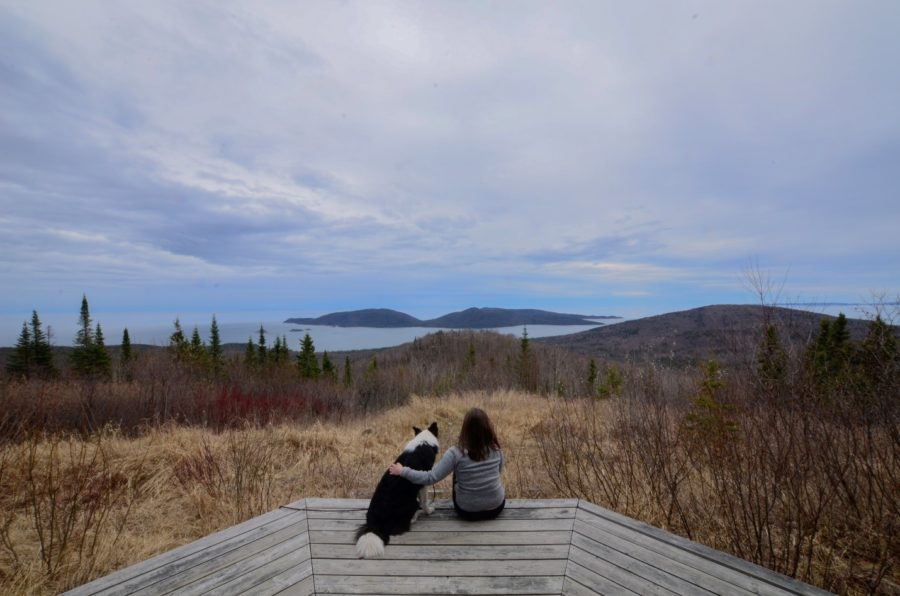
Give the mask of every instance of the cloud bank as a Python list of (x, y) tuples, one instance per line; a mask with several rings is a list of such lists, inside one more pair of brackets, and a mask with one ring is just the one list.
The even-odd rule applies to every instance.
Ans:
[(858, 301), (873, 291), (897, 292), (900, 275), (900, 167), (899, 5), (894, 2), (773, 2), (605, 3), (158, 2), (133, 4), (89, 2), (4, 2), (0, 10), (0, 309), (7, 313), (76, 308), (84, 291), (98, 308), (113, 310), (283, 310), (303, 316), (347, 308), (389, 306), (428, 316), (467, 306), (523, 306), (592, 312), (638, 305), (650, 312), (720, 302), (751, 301), (739, 277), (749, 261), (788, 275), (788, 291), (811, 300)]

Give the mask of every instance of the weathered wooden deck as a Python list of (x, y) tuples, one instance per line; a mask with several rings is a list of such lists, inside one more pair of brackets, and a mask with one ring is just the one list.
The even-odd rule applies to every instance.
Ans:
[(510, 500), (499, 519), (485, 522), (464, 522), (455, 517), (451, 503), (438, 500), (435, 515), (420, 518), (411, 532), (392, 539), (382, 560), (359, 560), (355, 556), (354, 532), (365, 516), (367, 500), (304, 499), (107, 576), (73, 590), (68, 594), (269, 594), (292, 595), (333, 594), (555, 594), (826, 594), (821, 590), (580, 500)]

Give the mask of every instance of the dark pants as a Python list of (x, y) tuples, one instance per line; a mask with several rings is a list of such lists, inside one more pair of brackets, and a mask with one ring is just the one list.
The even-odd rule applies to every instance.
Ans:
[(502, 512), (505, 506), (505, 500), (496, 508), (489, 510), (471, 512), (461, 509), (457, 503), (455, 487), (454, 485), (452, 496), (455, 510), (459, 517), (468, 521), (480, 521), (494, 519)]

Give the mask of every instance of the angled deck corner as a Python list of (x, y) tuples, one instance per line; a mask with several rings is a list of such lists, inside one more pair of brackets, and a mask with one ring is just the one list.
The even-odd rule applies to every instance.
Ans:
[(361, 560), (355, 556), (355, 529), (364, 521), (368, 500), (306, 498), (101, 578), (67, 593), (80, 596), (99, 594), (277, 594), (286, 595), (341, 594), (529, 594), (533, 595), (592, 594), (825, 594), (818, 589), (577, 499), (510, 500), (499, 519), (483, 522), (467, 522), (457, 518), (449, 501), (437, 501), (434, 515), (420, 518), (409, 533), (392, 538), (383, 559)]

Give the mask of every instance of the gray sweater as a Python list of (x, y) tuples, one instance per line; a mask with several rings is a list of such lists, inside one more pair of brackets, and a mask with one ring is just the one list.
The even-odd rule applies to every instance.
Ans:
[(456, 502), (461, 509), (471, 512), (491, 510), (499, 506), (505, 500), (505, 491), (500, 479), (503, 463), (503, 456), (501, 450), (491, 450), (487, 458), (481, 461), (474, 461), (455, 446), (448, 449), (438, 463), (429, 471), (419, 471), (404, 467), (400, 475), (415, 484), (430, 485), (439, 481), (455, 471), (455, 480)]

